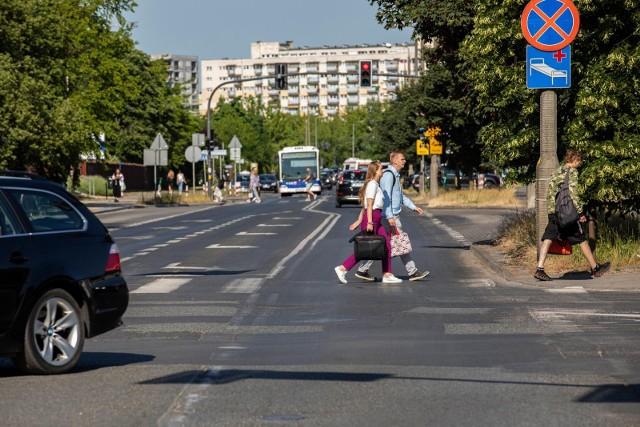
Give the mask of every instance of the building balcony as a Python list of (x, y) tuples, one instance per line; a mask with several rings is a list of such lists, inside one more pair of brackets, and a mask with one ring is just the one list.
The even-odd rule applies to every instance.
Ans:
[(386, 62), (385, 65), (388, 72), (397, 72), (398, 70), (398, 66), (397, 62)]
[(337, 97), (329, 97), (327, 103), (330, 105), (338, 105), (339, 103), (339, 98)]
[(359, 87), (357, 86), (349, 86), (347, 89), (347, 93), (350, 94), (358, 94), (359, 92)]
[(338, 66), (336, 65), (327, 65), (327, 69), (326, 67), (327, 73), (333, 73), (338, 72)]
[(280, 93), (280, 91), (275, 89), (270, 89), (269, 92), (268, 91), (270, 97), (279, 97)]
[(349, 105), (350, 104), (355, 105), (359, 104), (359, 100), (358, 96), (349, 96), (347, 101)]
[(308, 105), (312, 106), (316, 106), (319, 105), (319, 99), (316, 97), (309, 97), (308, 100)]
[(318, 92), (318, 88), (316, 87), (311, 87), (307, 89), (307, 94), (312, 95), (316, 95)]
[(327, 86), (327, 92), (330, 93), (337, 93), (339, 90), (339, 86), (335, 85), (331, 85)]
[(327, 78), (327, 82), (330, 84), (338, 84), (339, 82), (339, 77), (337, 76), (328, 76)]
[(350, 83), (357, 83), (359, 79), (359, 77), (354, 75), (351, 75), (347, 76), (347, 82)]
[(288, 94), (291, 95), (297, 95), (298, 93), (298, 88), (296, 87), (289, 87), (287, 91)]

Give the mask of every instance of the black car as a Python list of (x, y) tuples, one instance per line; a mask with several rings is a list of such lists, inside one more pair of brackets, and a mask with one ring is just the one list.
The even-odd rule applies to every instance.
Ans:
[(90, 338), (119, 326), (129, 300), (128, 287), (122, 275), (119, 250), (108, 230), (90, 210), (63, 187), (37, 175), (20, 172), (0, 171), (0, 357), (11, 357), (18, 368), (26, 373), (57, 374), (70, 370), (78, 361), (86, 338)]
[(278, 183), (275, 174), (260, 174), (259, 177), (261, 190), (268, 191), (278, 192)]
[(322, 189), (328, 189), (328, 190), (332, 189), (333, 185), (333, 181), (332, 172), (328, 170), (324, 170), (320, 172), (320, 177)]
[(359, 193), (364, 183), (366, 176), (366, 170), (346, 170), (340, 173), (336, 187), (336, 207), (340, 207), (344, 204), (359, 204)]

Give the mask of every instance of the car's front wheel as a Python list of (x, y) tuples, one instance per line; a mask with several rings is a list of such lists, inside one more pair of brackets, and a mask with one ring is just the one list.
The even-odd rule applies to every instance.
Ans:
[(38, 374), (59, 374), (70, 370), (77, 362), (81, 354), (85, 337), (80, 308), (74, 298), (67, 292), (61, 289), (54, 289), (43, 294), (32, 308), (29, 314), (24, 335), (24, 352), (14, 357), (14, 361), (19, 368), (27, 373)]

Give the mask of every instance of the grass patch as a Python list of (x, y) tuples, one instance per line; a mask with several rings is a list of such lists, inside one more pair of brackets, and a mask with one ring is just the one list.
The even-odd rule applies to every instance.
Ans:
[(472, 188), (456, 190), (454, 189), (438, 189), (438, 196), (434, 198), (430, 198), (430, 192), (426, 189), (425, 194), (414, 196), (409, 193), (407, 194), (417, 203), (426, 204), (430, 207), (502, 207), (521, 208), (525, 207), (525, 201), (516, 197), (515, 191), (515, 187), (507, 187), (509, 188), (489, 189), (480, 189)]
[[(108, 188), (108, 181), (101, 176), (95, 175), (89, 176), (80, 176), (79, 185), (73, 189), (82, 194), (93, 196), (100, 196), (104, 197), (108, 195), (112, 195), (112, 190)], [(69, 176), (67, 183), (67, 188), (72, 188), (72, 180)]]
[[(640, 218), (630, 218), (612, 217), (606, 220), (602, 219), (598, 221), (597, 226), (596, 258), (599, 262), (610, 261), (614, 269), (622, 270), (640, 267)], [(505, 257), (505, 263), (514, 270), (526, 269), (528, 273), (532, 274), (537, 265), (536, 224), (535, 210), (529, 209), (512, 216), (504, 218), (497, 231), (496, 247)], [(572, 271), (583, 271), (589, 268), (588, 264), (579, 246), (575, 245), (572, 255), (566, 256), (548, 254), (545, 264), (545, 270), (552, 275), (559, 275)]]

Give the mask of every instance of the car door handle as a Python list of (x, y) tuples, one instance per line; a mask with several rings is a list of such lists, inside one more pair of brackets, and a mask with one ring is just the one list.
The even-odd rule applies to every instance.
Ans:
[(29, 258), (25, 256), (20, 252), (14, 252), (9, 256), (9, 261), (14, 264), (22, 264), (28, 261), (30, 259)]

